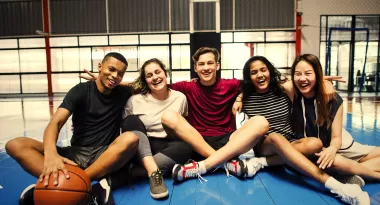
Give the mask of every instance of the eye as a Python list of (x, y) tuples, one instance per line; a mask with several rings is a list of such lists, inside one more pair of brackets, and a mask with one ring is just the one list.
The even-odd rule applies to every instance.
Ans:
[(251, 75), (253, 75), (257, 74), (258, 71), (257, 70), (253, 70), (252, 72), (251, 70)]

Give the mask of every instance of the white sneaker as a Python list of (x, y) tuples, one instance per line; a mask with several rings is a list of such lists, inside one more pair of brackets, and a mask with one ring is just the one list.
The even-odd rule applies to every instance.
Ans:
[(248, 121), (249, 118), (248, 115), (243, 112), (238, 113), (237, 111), (235, 120), (236, 122), (236, 129), (239, 129), (244, 123)]
[(241, 160), (247, 160), (251, 158), (255, 157), (255, 154), (253, 149), (250, 149), (250, 150), (243, 154), (241, 154), (238, 158)]
[(345, 184), (338, 190), (331, 190), (331, 192), (338, 195), (338, 197), (340, 197), (343, 202), (354, 205), (370, 205), (370, 199), (368, 193), (361, 190), (361, 188), (356, 184)]
[(247, 177), (251, 177), (255, 175), (257, 171), (258, 171), (264, 167), (265, 166), (258, 161), (258, 160), (259, 159), (255, 157), (247, 160), (246, 159), (248, 174), (247, 172)]

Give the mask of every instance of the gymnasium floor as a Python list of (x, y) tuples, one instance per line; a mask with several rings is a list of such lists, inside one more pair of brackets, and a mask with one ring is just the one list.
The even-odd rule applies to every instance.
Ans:
[[(216, 204), (233, 205), (255, 204), (259, 205), (274, 204), (278, 205), (287, 204), (291, 205), (298, 204), (322, 205), (327, 204), (343, 204), (322, 186), (313, 180), (294, 173), (284, 168), (272, 168), (260, 172), (252, 179), (242, 180), (232, 177), (227, 178), (223, 171), (203, 176), (209, 181), (201, 184), (197, 179), (187, 181), (178, 185), (174, 185), (169, 177), (165, 180), (169, 190), (169, 198), (162, 200), (153, 200), (149, 194), (149, 185), (147, 180), (132, 184), (132, 188), (126, 186), (114, 191), (115, 204), (174, 204), (188, 205), (193, 204), (199, 205), (204, 204), (212, 205)], [(28, 185), (36, 182), (35, 178), (24, 172), (18, 164), (6, 154), (4, 147), (6, 142), (11, 139), (23, 135), (40, 140), (42, 139), (43, 132), (52, 114), (60, 103), (63, 97), (56, 97), (49, 103), (48, 98), (16, 98), (0, 99), (0, 205), (18, 205), (18, 198), (23, 189)], [(353, 135), (358, 142), (380, 146), (380, 126), (377, 121), (378, 116), (380, 120), (380, 97), (349, 97), (345, 96), (345, 115), (344, 124), (349, 132)], [(363, 189), (369, 193), (371, 199), (371, 204), (380, 204), (380, 183), (368, 183)], [(61, 130), (58, 145), (68, 145), (71, 134), (71, 119)], [(54, 104), (51, 108), (48, 104)]]

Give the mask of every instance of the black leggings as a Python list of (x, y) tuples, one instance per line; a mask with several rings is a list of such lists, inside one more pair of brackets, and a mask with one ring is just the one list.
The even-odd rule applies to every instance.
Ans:
[(140, 159), (145, 157), (154, 155), (153, 157), (159, 168), (164, 174), (170, 174), (174, 164), (182, 164), (186, 162), (190, 157), (192, 150), (191, 146), (185, 142), (172, 137), (170, 138), (163, 138), (147, 137), (145, 125), (143, 123), (137, 116), (133, 115), (128, 115), (124, 120), (122, 126), (122, 132), (131, 131), (139, 131), (146, 134), (143, 136), (139, 134), (139, 139), (138, 154)]

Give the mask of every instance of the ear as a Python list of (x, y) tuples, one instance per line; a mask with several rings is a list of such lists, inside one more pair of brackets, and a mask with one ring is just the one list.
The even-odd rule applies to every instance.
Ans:
[(197, 74), (197, 67), (195, 63), (194, 66), (194, 70)]
[(217, 63), (217, 70), (216, 68), (217, 72), (220, 68), (220, 63)]
[(102, 68), (102, 64), (100, 63), (98, 63), (98, 68), (99, 74), (101, 72)]

